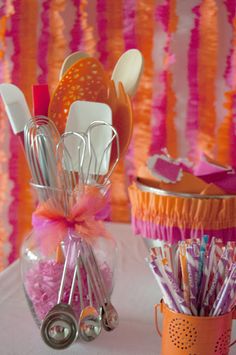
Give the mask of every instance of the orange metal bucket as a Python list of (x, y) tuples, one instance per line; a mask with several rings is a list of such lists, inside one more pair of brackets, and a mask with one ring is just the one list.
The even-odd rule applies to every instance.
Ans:
[[(224, 315), (215, 317), (201, 317), (193, 316), (177, 313), (171, 310), (162, 302), (159, 304), (155, 305), (155, 323), (158, 334), (162, 337), (162, 355), (223, 355), (229, 354), (229, 347), (233, 345), (236, 341), (230, 343), (232, 323), (232, 320), (236, 318), (236, 312), (232, 311)], [(163, 332), (160, 331), (158, 323), (158, 308), (163, 315)]]

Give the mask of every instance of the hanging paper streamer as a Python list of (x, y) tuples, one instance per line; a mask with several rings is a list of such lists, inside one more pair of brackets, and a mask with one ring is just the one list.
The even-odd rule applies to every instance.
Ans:
[(71, 40), (69, 45), (71, 54), (72, 53), (82, 49), (82, 35), (81, 20), (80, 5), (81, 1), (79, 0), (73, 0), (74, 10), (74, 21), (73, 26), (70, 33), (71, 35)]
[[(107, 48), (109, 55), (107, 63), (109, 72), (111, 72), (116, 62), (124, 50), (123, 29), (123, 18), (122, 5), (123, 1), (119, 0), (119, 1), (112, 2), (108, 1), (106, 4), (107, 33)], [(128, 199), (124, 166), (124, 159), (121, 159), (119, 162), (111, 179), (112, 183), (111, 188), (112, 220), (117, 221), (121, 221), (125, 222), (129, 221)], [(116, 39), (114, 42), (114, 38)]]
[(96, 12), (97, 28), (97, 35), (98, 37), (97, 42), (97, 46), (96, 48), (98, 53), (99, 59), (105, 68), (107, 68), (107, 61), (108, 57), (107, 44), (106, 46), (107, 40), (107, 29), (106, 8), (106, 0), (97, 0)]
[(215, 99), (215, 81), (217, 66), (218, 44), (218, 21), (217, 16), (218, 8), (215, 0), (203, 0), (200, 6), (199, 35), (199, 69), (198, 73), (199, 87), (199, 136), (200, 148), (208, 154), (213, 157), (213, 149), (215, 141), (215, 126), (216, 122)]
[(50, 0), (45, 0), (42, 2), (41, 9), (41, 13), (40, 17), (41, 23), (41, 34), (38, 41), (38, 48), (37, 61), (41, 71), (37, 81), (39, 84), (43, 84), (47, 83), (48, 67), (47, 63), (47, 59), (49, 43), (49, 16)]
[[(3, 106), (1, 101), (0, 104), (0, 173), (1, 177), (0, 192), (0, 215), (4, 216), (9, 205), (10, 205), (8, 195), (9, 197), (9, 186), (8, 163), (8, 153), (6, 147), (8, 147), (9, 141), (9, 127)], [(11, 14), (12, 8), (9, 3), (2, 6), (0, 10), (0, 78), (1, 82), (9, 81), (9, 66), (5, 58), (6, 50), (6, 32), (10, 14)], [(8, 258), (11, 248), (8, 238), (9, 236), (9, 226), (7, 218), (0, 218), (0, 272), (8, 265)]]
[(93, 7), (95, 4), (95, 2), (91, 2), (87, 0), (80, 0), (80, 5), (81, 23), (81, 27), (83, 35), (83, 47), (85, 51), (86, 52), (92, 56), (94, 55), (96, 46), (94, 32), (94, 27), (89, 24), (89, 20), (88, 22), (89, 16), (88, 12), (89, 10), (92, 14), (95, 10), (95, 8), (93, 11)]
[[(137, 46), (136, 41), (135, 30), (135, 26), (136, 4), (136, 0), (128, 0), (123, 3), (123, 14), (124, 36), (124, 42), (125, 50), (127, 50), (138, 47)], [(125, 165), (125, 169), (126, 173), (130, 180), (132, 180), (135, 174), (134, 171), (134, 163), (133, 165), (134, 159), (134, 140), (132, 139), (129, 146), (128, 150), (126, 154)], [(135, 117), (139, 114), (138, 113), (136, 109), (136, 101), (135, 96), (132, 101), (133, 105), (132, 105), (134, 113), (134, 117)]]
[(197, 161), (198, 155), (197, 134), (198, 136), (198, 107), (199, 103), (198, 82), (198, 73), (199, 65), (198, 60), (199, 38), (199, 5), (191, 10), (195, 14), (194, 27), (191, 32), (190, 42), (189, 46), (188, 55), (188, 73), (189, 93), (189, 97), (187, 106), (186, 125), (186, 137), (188, 141), (188, 157), (193, 161)]
[[(37, 63), (35, 59), (37, 56), (37, 21), (34, 20), (38, 18), (38, 3), (34, 1), (29, 3), (28, 0), (20, 0), (20, 15), (19, 38), (20, 52), (19, 57), (20, 75), (18, 85), (24, 93), (28, 104), (31, 110), (32, 105), (31, 88), (33, 84), (37, 81)], [(18, 150), (19, 150), (17, 171), (18, 181), (17, 183), (19, 188), (18, 193), (18, 199), (19, 203), (17, 217), (18, 215), (18, 234), (16, 240), (16, 252), (18, 257), (19, 253), (20, 247), (24, 238), (31, 228), (31, 216), (34, 205), (30, 188), (29, 183), (31, 177), (29, 171), (24, 152), (20, 148), (18, 143)], [(27, 75), (24, 74), (27, 67)], [(22, 208), (23, 204), (25, 208)]]
[(236, 78), (235, 80), (236, 72), (236, 0), (226, 0), (225, 2), (226, 8), (228, 12), (228, 20), (232, 27), (232, 36), (231, 45), (228, 56), (227, 55), (226, 67), (224, 76), (227, 84), (230, 90), (225, 93), (225, 101), (224, 106), (227, 111), (227, 113), (219, 129), (217, 137), (217, 146), (218, 148), (217, 157), (220, 163), (231, 165), (236, 168), (236, 159), (235, 155), (236, 143), (235, 139), (236, 133), (236, 125), (235, 121), (236, 117)]
[[(151, 126), (150, 124), (152, 112), (152, 83), (154, 70), (153, 65), (152, 53), (154, 30), (154, 20), (155, 4), (153, 0), (143, 1), (144, 0), (136, 2), (136, 25), (135, 30), (137, 47), (143, 53), (145, 63), (142, 77), (136, 97), (137, 101), (135, 107), (137, 113), (135, 117), (135, 124), (133, 137), (134, 145), (134, 160), (135, 176), (137, 172), (140, 165), (144, 164), (148, 157), (151, 139)], [(148, 38), (148, 40), (144, 40), (144, 38)]]
[(54, 91), (57, 85), (59, 76), (59, 71), (62, 64), (64, 60), (67, 47), (67, 41), (64, 34), (64, 30), (65, 26), (64, 21), (62, 15), (65, 9), (67, 1), (65, 0), (50, 0), (50, 8), (49, 17), (50, 23), (49, 32), (50, 34), (48, 50), (48, 67), (51, 69), (48, 73), (48, 82), (52, 91)]
[[(9, 149), (10, 153), (9, 164), (9, 178), (12, 184), (11, 195), (11, 203), (8, 212), (8, 216), (9, 222), (12, 228), (9, 237), (9, 241), (11, 248), (8, 258), (9, 263), (13, 262), (17, 258), (16, 242), (18, 234), (18, 216), (19, 200), (18, 169), (19, 147), (18, 142), (13, 134), (11, 130), (9, 132), (10, 138)], [(12, 79), (13, 83), (18, 84), (20, 76), (20, 62), (19, 58), (20, 50), (20, 9), (21, 9), (19, 0), (15, 0), (13, 3), (14, 13), (11, 17), (11, 28), (9, 31), (9, 35), (12, 39), (13, 50), (13, 54), (11, 58), (13, 67), (12, 68)]]
[(174, 122), (175, 114), (175, 106), (176, 98), (172, 87), (173, 79), (173, 75), (170, 70), (170, 65), (174, 63), (174, 57), (171, 51), (171, 46), (172, 34), (176, 31), (178, 19), (176, 13), (176, 0), (166, 0), (163, 5), (158, 5), (156, 11), (156, 20), (161, 24), (166, 36), (166, 43), (164, 49), (163, 71), (159, 74), (159, 80), (162, 84), (163, 88), (162, 94), (154, 98), (153, 114), (155, 119), (153, 130), (152, 144), (150, 150), (150, 154), (158, 153), (163, 148), (167, 147), (169, 153), (173, 156), (177, 156), (177, 150), (176, 131)]

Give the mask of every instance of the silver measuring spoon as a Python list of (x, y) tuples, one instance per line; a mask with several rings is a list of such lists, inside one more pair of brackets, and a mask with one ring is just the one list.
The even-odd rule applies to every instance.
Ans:
[(92, 295), (90, 281), (88, 273), (87, 276), (87, 281), (89, 301), (89, 305), (85, 307), (84, 306), (83, 297), (83, 293), (81, 279), (81, 275), (80, 268), (82, 261), (81, 257), (79, 257), (78, 260), (78, 266), (77, 270), (78, 274), (78, 285), (80, 297), (80, 302), (82, 311), (81, 312), (78, 325), (79, 337), (83, 340), (87, 342), (93, 341), (94, 339), (98, 337), (100, 333), (102, 328), (101, 321), (101, 317), (100, 315), (95, 308), (92, 303)]
[(71, 305), (74, 292), (75, 283), (77, 272), (77, 264), (75, 267), (71, 286), (68, 304), (61, 302), (64, 288), (68, 264), (68, 260), (70, 256), (71, 248), (71, 240), (68, 245), (67, 251), (62, 274), (58, 296), (57, 304), (50, 310), (44, 319), (41, 325), (41, 336), (45, 343), (49, 346), (54, 349), (65, 349), (77, 340), (78, 336), (78, 332), (77, 319), (75, 314)]
[(105, 330), (108, 331), (114, 330), (119, 324), (119, 317), (117, 312), (115, 308), (112, 304), (102, 275), (96, 259), (91, 246), (87, 243), (82, 241), (82, 248), (85, 252), (87, 256), (86, 260), (88, 269), (90, 275), (97, 293), (97, 297), (99, 301), (99, 303), (102, 308), (102, 323)]

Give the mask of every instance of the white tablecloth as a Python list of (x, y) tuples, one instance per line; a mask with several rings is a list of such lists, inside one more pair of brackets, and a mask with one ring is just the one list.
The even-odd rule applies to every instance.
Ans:
[[(160, 347), (161, 341), (155, 330), (153, 318), (153, 305), (159, 302), (161, 295), (154, 279), (144, 259), (147, 254), (147, 250), (141, 238), (133, 237), (130, 225), (118, 224), (108, 224), (107, 227), (115, 237), (118, 245), (118, 258), (115, 287), (112, 297), (112, 301), (119, 313), (120, 319), (120, 323), (118, 328), (112, 332), (107, 333), (103, 330), (101, 335), (94, 342), (83, 344), (75, 344), (65, 350), (59, 352), (53, 350), (45, 345), (41, 339), (39, 331), (33, 320), (25, 300), (21, 283), (19, 261), (16, 262), (0, 274), (0, 355), (50, 355), (54, 354), (83, 355), (156, 355), (160, 354)], [(236, 350), (232, 349), (230, 354), (236, 354)], [(236, 335), (236, 329), (234, 325), (234, 335)]]

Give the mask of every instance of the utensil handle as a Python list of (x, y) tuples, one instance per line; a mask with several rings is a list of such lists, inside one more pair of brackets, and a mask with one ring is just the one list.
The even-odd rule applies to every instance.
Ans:
[(154, 314), (155, 316), (155, 325), (157, 332), (160, 337), (162, 337), (162, 334), (159, 328), (158, 319), (158, 308), (160, 308), (160, 313), (162, 313), (162, 303), (158, 304), (157, 304), (154, 306), (155, 310)]

